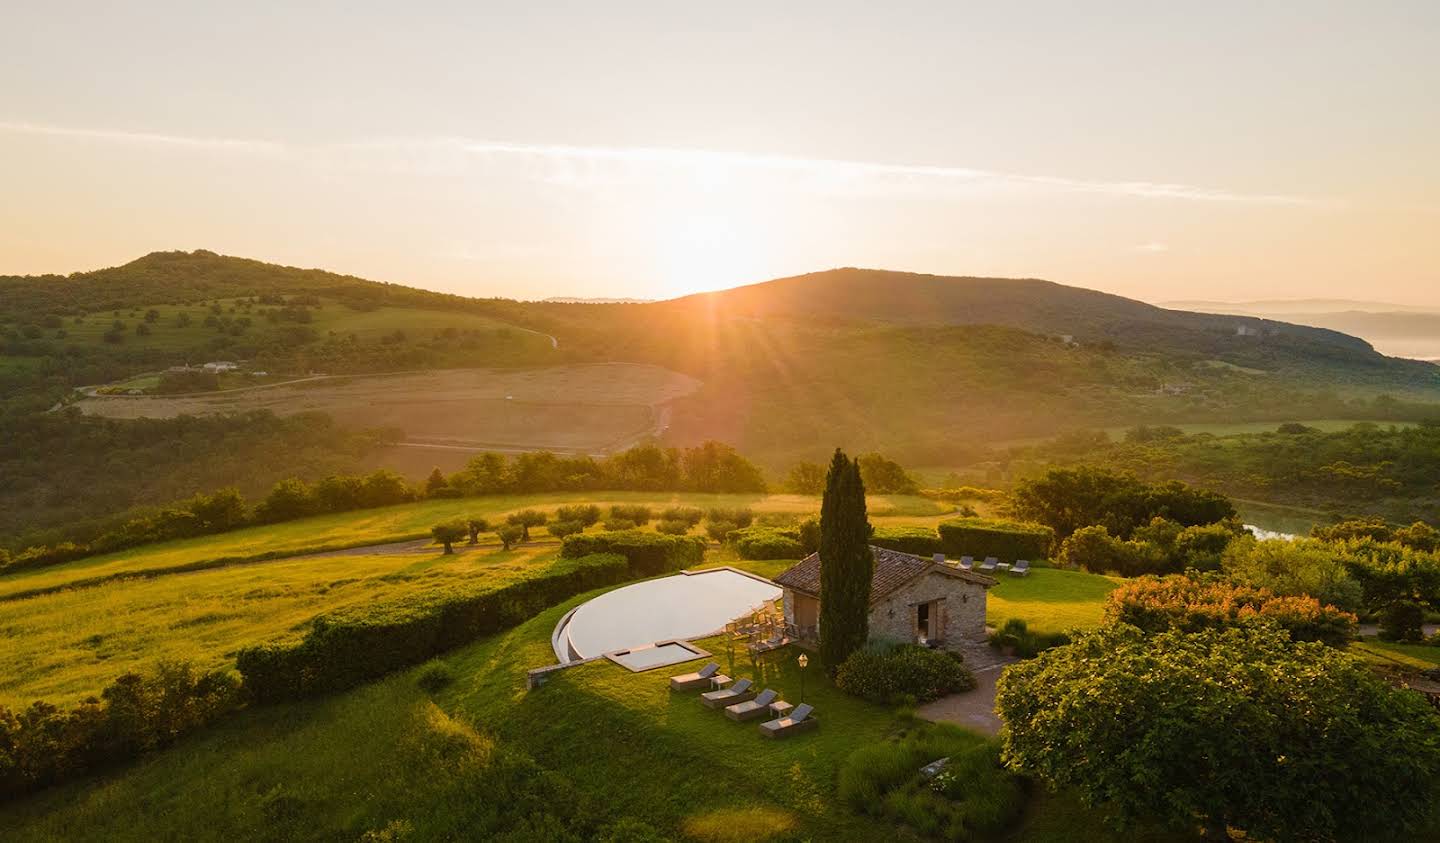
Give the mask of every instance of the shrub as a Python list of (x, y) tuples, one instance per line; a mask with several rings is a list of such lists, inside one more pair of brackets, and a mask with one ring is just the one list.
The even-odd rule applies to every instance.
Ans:
[[(837, 796), (855, 811), (878, 817), (886, 817), (910, 827), (924, 835), (948, 840), (993, 839), (1016, 821), (1025, 803), (1021, 779), (1002, 768), (998, 740), (984, 740), (958, 726), (939, 724), (900, 740), (867, 746), (853, 752), (839, 769)], [(918, 770), (941, 758), (949, 758), (945, 770), (928, 782)]]
[(733, 544), (740, 558), (748, 560), (771, 559), (801, 559), (806, 555), (798, 539), (798, 531), (761, 527), (758, 526), (731, 531), (727, 537), (727, 541)]
[(1044, 525), (991, 519), (963, 518), (942, 522), (938, 528), (942, 551), (952, 556), (970, 555), (979, 558), (993, 556), (1003, 561), (1034, 560), (1047, 558), (1055, 536), (1054, 531)]
[(871, 544), (881, 547), (928, 558), (942, 551), (941, 540), (935, 531), (929, 528), (914, 526), (890, 526), (876, 528), (871, 537)]
[(840, 665), (835, 678), (836, 686), (850, 694), (875, 702), (897, 704), (902, 700), (924, 703), (952, 693), (973, 689), (977, 683), (958, 654), (907, 644), (872, 644), (856, 651)]
[(725, 542), (731, 533), (739, 529), (739, 526), (734, 522), (719, 520), (710, 520), (706, 526), (706, 533), (713, 540), (720, 542)]
[(485, 586), (483, 580), (470, 587), (459, 586), (412, 597), (317, 616), (300, 642), (252, 646), (241, 649), (235, 658), (247, 692), (257, 703), (293, 699), (342, 690), (409, 665), (418, 664), (443, 651), (520, 623), (543, 609), (579, 593), (624, 581), (631, 574), (624, 558), (613, 554), (598, 554), (567, 558), (550, 568), (499, 588)]
[(1106, 527), (1097, 525), (1079, 529), (1066, 538), (1061, 546), (1058, 558), (1064, 565), (1083, 568), (1094, 573), (1109, 574), (1131, 577), (1149, 574), (1174, 573), (1174, 567), (1162, 549), (1147, 542), (1120, 539), (1111, 535)]
[(1012, 617), (988, 637), (990, 644), (998, 649), (1013, 651), (1016, 656), (1025, 659), (1033, 658), (1043, 651), (1070, 643), (1069, 636), (1064, 633), (1038, 633), (1029, 630), (1025, 620)]
[(468, 536), (468, 526), (462, 522), (449, 522), (435, 525), (430, 529), (435, 543), (443, 545), (445, 555), (453, 553), (453, 544)]
[(765, 512), (757, 515), (753, 523), (757, 526), (775, 528), (787, 528), (794, 527), (800, 519), (798, 514), (787, 512)]
[(455, 678), (454, 674), (449, 665), (439, 659), (433, 659), (422, 666), (416, 676), (416, 683), (422, 690), (432, 694), (437, 692), (452, 683)]
[(753, 523), (754, 515), (751, 509), (743, 507), (739, 508), (712, 508), (707, 511), (706, 518), (712, 522), (726, 522), (732, 524), (737, 528), (749, 527)]
[(67, 711), (39, 700), (19, 712), (0, 706), (0, 801), (86, 774), (167, 745), (232, 711), (239, 702), (238, 684), (232, 673), (217, 671), (198, 673), (189, 663), (161, 661), (150, 673), (126, 673), (105, 687), (98, 699), (92, 697)]
[(654, 517), (651, 508), (643, 505), (612, 505), (610, 509), (611, 519), (629, 521), (638, 526), (642, 526), (648, 523)]
[(607, 519), (602, 526), (604, 530), (609, 532), (632, 531), (636, 529), (638, 525), (634, 522), (627, 519)]
[(1162, 578), (1150, 577), (1137, 578), (1118, 587), (1107, 597), (1106, 616), (1107, 622), (1129, 624), (1152, 634), (1171, 629), (1190, 632), (1219, 627), (1251, 625), (1257, 622), (1273, 622), (1285, 630), (1295, 641), (1319, 641), (1337, 648), (1344, 647), (1355, 635), (1357, 620), (1354, 615), (1331, 606), (1322, 606), (1316, 598), (1305, 596), (1278, 596), (1267, 589), (1233, 583), (1211, 576), (1194, 577), (1174, 575)]
[(580, 533), (585, 529), (584, 524), (579, 521), (565, 521), (561, 520), (549, 524), (547, 529), (550, 535), (558, 539), (563, 539), (568, 536)]
[(700, 562), (703, 557), (705, 542), (697, 536), (673, 536), (632, 530), (624, 531), (580, 534), (566, 537), (561, 554), (562, 558), (577, 558), (595, 554), (619, 554), (628, 561), (630, 572), (636, 576), (646, 577), (675, 571)]
[(801, 552), (806, 556), (819, 550), (819, 517), (813, 516), (800, 522), (796, 530), (797, 538), (801, 546)]
[(571, 521), (580, 523), (586, 527), (593, 526), (599, 522), (602, 514), (600, 507), (592, 504), (578, 504), (557, 507), (556, 516), (556, 521)]
[(656, 526), (657, 532), (669, 535), (686, 535), (692, 525), (686, 521), (680, 520), (665, 519), (658, 522)]
[(1423, 625), (1425, 617), (1424, 607), (1417, 602), (1410, 600), (1399, 600), (1385, 607), (1380, 614), (1379, 629), (1379, 636), (1382, 640), (1393, 641), (1421, 641), (1423, 637)]
[(689, 527), (693, 527), (699, 524), (704, 516), (703, 511), (695, 507), (678, 506), (665, 509), (660, 514), (660, 520), (665, 521), (679, 521), (684, 523)]

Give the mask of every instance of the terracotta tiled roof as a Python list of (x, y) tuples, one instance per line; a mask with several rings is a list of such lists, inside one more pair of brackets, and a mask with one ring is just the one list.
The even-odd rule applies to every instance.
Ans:
[[(876, 602), (907, 583), (932, 571), (959, 578), (987, 588), (996, 584), (997, 580), (985, 575), (960, 569), (947, 564), (937, 564), (933, 560), (893, 550), (870, 546), (875, 563), (871, 586), (871, 603)], [(773, 579), (777, 585), (817, 597), (820, 595), (821, 563), (818, 553), (813, 553)]]

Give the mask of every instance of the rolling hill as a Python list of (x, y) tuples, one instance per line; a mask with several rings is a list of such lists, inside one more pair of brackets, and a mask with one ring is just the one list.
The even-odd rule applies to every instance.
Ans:
[[(647, 398), (588, 396), (582, 408), (566, 396), (586, 391), (567, 388), (552, 396), (503, 390), (497, 401), (528, 400), (554, 423), (509, 425), (503, 436), (469, 436), (515, 449), (554, 447), (561, 441), (609, 441), (614, 435), (572, 437), (557, 425), (643, 426), (668, 443), (688, 445), (709, 438), (730, 442), (778, 474), (796, 459), (821, 457), (838, 443), (855, 450), (882, 450), (914, 465), (957, 465), (978, 458), (994, 443), (1085, 428), (1145, 423), (1279, 421), (1312, 418), (1400, 420), (1434, 416), (1440, 399), (1440, 366), (1386, 357), (1364, 341), (1340, 332), (1247, 316), (1193, 313), (1041, 280), (951, 277), (861, 269), (838, 269), (652, 303), (540, 302), (469, 298), (199, 251), (154, 253), (121, 266), (68, 276), (0, 277), (0, 430), (19, 442), (26, 425), (82, 385), (151, 382), (134, 376), (195, 359), (241, 359), (274, 373), (349, 375), (440, 369), (535, 371), (534, 384), (550, 383), (541, 371), (616, 362), (658, 367), (696, 384), (694, 389)], [(11, 476), (45, 478), (47, 460), (64, 462), (67, 450), (49, 425), (47, 453), (15, 452)], [(418, 418), (416, 431), (476, 427), (454, 413), (487, 413), (438, 395), (409, 414), (449, 414), (466, 425), (434, 425), (444, 418)], [(343, 398), (344, 378), (309, 383), (317, 399), (292, 404), (323, 408)], [(364, 461), (415, 472), (418, 456), (411, 447), (404, 456), (370, 453)], [(454, 468), (474, 451), (464, 444), (419, 455)], [(356, 425), (379, 416), (359, 406), (338, 414)], [(33, 485), (0, 490), (0, 495), (33, 495)], [(609, 418), (623, 412), (645, 417), (632, 425)], [(255, 484), (279, 479), (261, 471)], [(206, 402), (223, 410), (230, 399)]]

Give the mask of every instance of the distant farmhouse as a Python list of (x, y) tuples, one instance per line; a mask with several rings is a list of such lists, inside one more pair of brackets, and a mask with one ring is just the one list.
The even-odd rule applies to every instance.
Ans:
[[(934, 560), (874, 546), (870, 547), (874, 560), (868, 628), (872, 639), (925, 644), (949, 650), (966, 650), (985, 640), (987, 590), (997, 584), (994, 578), (948, 564), (940, 554)], [(803, 639), (818, 640), (820, 604), (821, 559), (815, 552), (773, 579), (782, 588), (784, 619)]]

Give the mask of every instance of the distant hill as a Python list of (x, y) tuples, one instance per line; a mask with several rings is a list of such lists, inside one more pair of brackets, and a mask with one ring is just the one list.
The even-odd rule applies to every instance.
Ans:
[(1309, 299), (1305, 300), (1279, 300), (1233, 303), (1207, 302), (1178, 302), (1173, 305), (1226, 313), (1259, 316), (1351, 334), (1365, 339), (1379, 351), (1390, 356), (1433, 361), (1440, 360), (1440, 307), (1428, 308), (1421, 306), (1347, 300)]
[[(8, 396), (28, 396), (24, 411), (49, 407), (74, 385), (103, 383), (185, 360), (181, 347), (160, 348), (161, 338), (180, 343), (179, 310), (195, 314), (189, 331), (226, 359), (275, 360), (274, 370), (357, 373), (431, 368), (625, 362), (658, 365), (704, 382), (696, 393), (656, 408), (656, 428), (676, 444), (719, 438), (776, 467), (799, 456), (821, 457), (834, 445), (887, 451), (921, 464), (976, 454), (985, 444), (1090, 427), (1145, 423), (1262, 421), (1313, 418), (1388, 418), (1425, 409), (1375, 401), (1381, 394), (1416, 403), (1440, 401), (1440, 366), (1384, 356), (1363, 340), (1336, 330), (1239, 315), (1195, 313), (1037, 279), (952, 277), (863, 269), (836, 269), (655, 303), (539, 302), (470, 298), (200, 251), (154, 253), (122, 266), (68, 276), (0, 277), (0, 421)], [(307, 325), (273, 321), (276, 295), (286, 307), (309, 307)], [(496, 325), (440, 322), (435, 313), (481, 316)], [(161, 312), (153, 332), (137, 336), (145, 310)], [(99, 339), (116, 321), (125, 323), (120, 342)], [(242, 331), (225, 326), (244, 317), (252, 323)]]
[(1360, 300), (1307, 298), (1309, 299), (1278, 299), (1232, 302), (1197, 300), (1179, 300), (1159, 303), (1161, 307), (1202, 312), (1270, 316), (1283, 319), (1299, 314), (1321, 314), (1354, 311), (1373, 313), (1440, 313), (1440, 305), (1433, 306), (1413, 305)]

